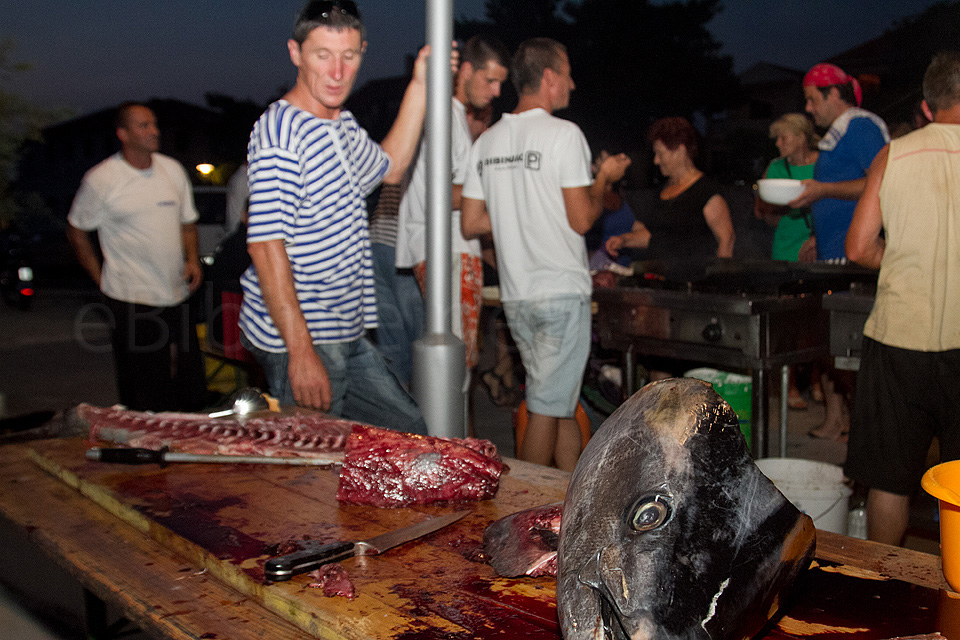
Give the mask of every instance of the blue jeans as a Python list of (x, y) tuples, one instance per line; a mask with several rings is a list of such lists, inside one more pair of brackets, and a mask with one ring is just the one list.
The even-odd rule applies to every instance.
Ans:
[(424, 301), (411, 269), (399, 270), (395, 267), (395, 248), (381, 243), (371, 243), (378, 319), (375, 342), (389, 369), (403, 384), (409, 387), (413, 367), (412, 360), (412, 343), (423, 335), (425, 324)]
[[(331, 384), (332, 398), (329, 414), (336, 416), (398, 431), (427, 435), (427, 429), (419, 409), (411, 396), (387, 368), (383, 358), (365, 336), (350, 342), (314, 345), (315, 350), (322, 360)], [(267, 352), (252, 346), (244, 336), (243, 342), (254, 355), (263, 368), (272, 394), (277, 397), (281, 406), (295, 406), (295, 402), (288, 376), (289, 357), (287, 352), (275, 353)]]

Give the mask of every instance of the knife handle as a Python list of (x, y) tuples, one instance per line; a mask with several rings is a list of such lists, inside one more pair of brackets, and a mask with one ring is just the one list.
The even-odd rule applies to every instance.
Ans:
[(295, 575), (311, 571), (316, 569), (323, 565), (342, 561), (355, 555), (356, 542), (332, 542), (268, 560), (264, 568), (266, 578), (272, 581), (285, 581), (291, 579)]
[(164, 465), (164, 455), (167, 450), (166, 446), (159, 450), (155, 450), (143, 448), (96, 448), (88, 449), (86, 453), (87, 459), (104, 462), (136, 465), (139, 464), (157, 464)]

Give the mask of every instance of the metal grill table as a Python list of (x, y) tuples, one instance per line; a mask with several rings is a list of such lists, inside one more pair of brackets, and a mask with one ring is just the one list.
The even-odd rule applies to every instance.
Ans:
[(639, 354), (703, 362), (716, 366), (750, 371), (752, 380), (752, 452), (755, 457), (768, 456), (769, 381), (772, 370), (781, 369), (781, 419), (780, 456), (785, 455), (788, 375), (790, 365), (815, 360), (829, 355), (828, 318), (822, 307), (822, 294), (834, 288), (848, 288), (856, 279), (876, 277), (874, 272), (854, 267), (834, 265), (803, 265), (770, 261), (715, 260), (703, 265), (682, 265), (683, 278), (671, 277), (670, 265), (638, 263), (642, 277), (623, 278), (616, 287), (594, 289), (593, 298), (597, 311), (594, 320), (601, 346), (624, 352), (627, 393), (635, 391), (635, 358)]
[(823, 294), (822, 305), (829, 315), (829, 329), (830, 333), (829, 350), (838, 369), (853, 370), (859, 369), (864, 324), (873, 307), (875, 298), (875, 288), (865, 287), (851, 287), (850, 291), (834, 292)]

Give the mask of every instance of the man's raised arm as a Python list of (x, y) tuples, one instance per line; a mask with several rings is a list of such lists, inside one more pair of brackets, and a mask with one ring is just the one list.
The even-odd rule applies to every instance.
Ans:
[[(387, 135), (380, 144), (391, 160), (390, 170), (384, 178), (384, 184), (399, 184), (416, 154), (422, 132), (426, 110), (427, 59), (430, 53), (429, 45), (420, 49), (414, 65), (413, 77), (407, 87), (396, 119)], [(450, 59), (453, 72), (455, 72), (459, 58), (455, 48)]]

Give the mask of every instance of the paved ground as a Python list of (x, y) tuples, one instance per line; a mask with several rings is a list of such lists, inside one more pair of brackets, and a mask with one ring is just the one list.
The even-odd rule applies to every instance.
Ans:
[[(107, 331), (98, 312), (98, 293), (88, 286), (57, 289), (40, 288), (32, 310), (24, 312), (0, 306), (0, 363), (0, 416), (18, 416), (37, 411), (67, 409), (82, 401), (104, 406), (116, 402), (112, 358), (108, 346)], [(62, 640), (82, 638), (82, 593), (77, 583), (48, 559), (32, 557), (25, 539), (0, 518), (0, 566), (6, 567), (0, 577), (0, 636), (28, 640)], [(805, 434), (823, 420), (823, 406), (812, 402), (806, 411), (791, 411), (788, 415), (787, 457), (842, 464), (846, 454), (845, 444), (811, 439)], [(476, 436), (491, 439), (505, 456), (514, 456), (511, 408), (495, 406), (479, 383), (472, 395)], [(937, 532), (935, 503), (921, 492), (916, 502), (908, 546), (937, 553)], [(485, 336), (478, 372), (490, 367), (493, 361), (493, 334)], [(776, 425), (770, 435), (770, 452), (777, 452), (780, 444)], [(776, 396), (772, 398), (771, 424), (779, 425)]]

